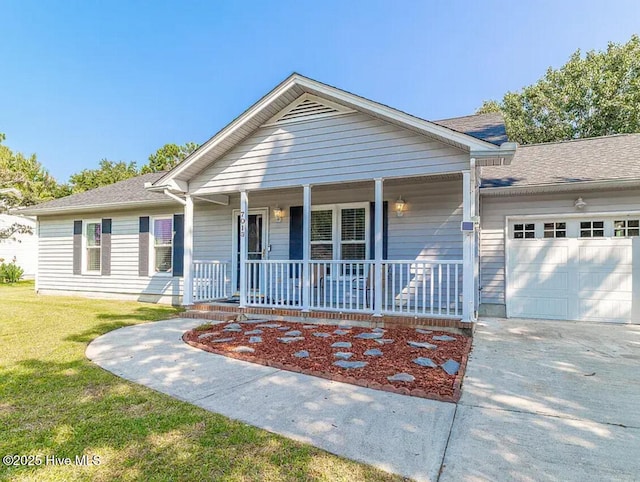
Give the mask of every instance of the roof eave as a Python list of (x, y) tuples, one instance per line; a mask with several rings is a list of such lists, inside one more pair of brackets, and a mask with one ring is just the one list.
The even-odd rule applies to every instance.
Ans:
[(153, 187), (165, 185), (172, 180), (185, 182), (189, 179), (181, 179), (180, 175), (204, 156), (213, 148), (231, 136), (245, 123), (285, 92), (296, 85), (306, 89), (314, 90), (341, 103), (354, 106), (360, 110), (421, 131), (425, 134), (467, 149), (471, 151), (499, 151), (500, 147), (492, 143), (410, 115), (392, 108), (294, 73), (282, 82), (243, 113), (206, 142), (183, 161), (159, 179), (153, 183)]
[(587, 181), (553, 184), (541, 184), (524, 186), (480, 187), (480, 194), (489, 197), (521, 195), (547, 193), (577, 192), (588, 190), (605, 190), (614, 188), (621, 189), (628, 189), (640, 187), (640, 179), (613, 179), (609, 180)]
[(164, 201), (159, 200), (129, 201), (113, 203), (106, 203), (78, 206), (53, 207), (49, 208), (38, 208), (35, 206), (10, 210), (10, 214), (16, 215), (39, 216), (45, 215), (68, 214), (89, 212), (115, 210), (113, 209), (121, 210), (129, 208), (134, 208), (152, 206), (162, 206), (171, 205), (176, 202), (168, 198)]

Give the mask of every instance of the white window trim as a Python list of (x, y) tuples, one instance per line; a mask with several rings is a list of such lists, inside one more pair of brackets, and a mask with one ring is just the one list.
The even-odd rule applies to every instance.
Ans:
[[(517, 240), (515, 241), (533, 240), (538, 238), (537, 227), (537, 223), (530, 221), (524, 221), (522, 222), (518, 221), (514, 221), (511, 226), (511, 233), (512, 239)], [(519, 224), (523, 224), (523, 230), (516, 231), (515, 226)], [(522, 238), (516, 238), (516, 232), (524, 234)], [(533, 230), (525, 228), (529, 224), (534, 224)], [(533, 237), (526, 237), (526, 234), (533, 232)]]
[[(173, 256), (175, 235), (174, 216), (173, 214), (167, 214), (165, 215), (160, 215), (150, 216), (150, 224), (149, 231), (150, 229), (149, 256), (149, 276), (172, 277), (173, 275), (174, 261)], [(171, 252), (172, 256), (171, 261), (171, 270), (167, 272), (159, 272), (155, 270), (156, 255), (155, 234), (155, 220), (162, 220), (168, 218), (171, 222), (171, 230), (172, 234), (171, 243)]]
[[(603, 219), (593, 218), (583, 219), (579, 220), (577, 225), (578, 231), (578, 239), (603, 239), (611, 237), (607, 235), (608, 225), (607, 220)], [(590, 222), (590, 228), (583, 228), (580, 224), (584, 222)], [(594, 236), (594, 231), (603, 231), (603, 236)], [(589, 231), (591, 235), (589, 236), (583, 236), (581, 231)], [(598, 222), (602, 222), (602, 227), (594, 227), (594, 223)], [(614, 223), (612, 220), (610, 224)]]
[[(566, 221), (557, 221), (545, 220), (542, 224), (542, 231), (543, 229), (542, 238), (545, 239), (564, 239), (568, 237), (568, 225)], [(548, 230), (545, 226), (545, 224), (551, 224), (554, 226)], [(558, 232), (564, 232), (565, 236), (557, 236)], [(560, 228), (556, 225), (563, 224), (566, 226), (564, 228)], [(546, 236), (547, 231), (553, 235), (551, 236)]]
[[(639, 230), (640, 227), (629, 227), (628, 225), (629, 221), (640, 221), (640, 218), (615, 218), (612, 220), (613, 226), (613, 237), (617, 239), (626, 238), (631, 238), (639, 236), (637, 235), (630, 235), (628, 230)], [(623, 222), (625, 227), (616, 228), (615, 222)], [(624, 234), (623, 236), (616, 236), (615, 234), (616, 230), (622, 230)]]
[[(96, 276), (100, 276), (102, 273), (102, 219), (82, 219), (82, 267), (81, 271), (82, 275)], [(90, 249), (98, 249), (100, 253), (100, 268), (97, 270), (89, 270), (87, 267), (88, 256), (87, 255), (87, 249), (89, 249), (87, 242), (87, 228), (89, 224), (99, 224), (101, 228), (100, 245), (99, 247), (93, 247)]]
[[(326, 204), (318, 205), (312, 205), (311, 211), (333, 210), (332, 225), (332, 239), (331, 243), (333, 248), (333, 260), (311, 260), (314, 261), (343, 261), (341, 249), (343, 243), (341, 239), (341, 209), (364, 208), (365, 212), (365, 257), (362, 261), (369, 260), (370, 246), (370, 204), (369, 202), (357, 202), (353, 203)], [(329, 241), (315, 241), (310, 244), (329, 244)], [(343, 279), (351, 276), (344, 276), (332, 277), (332, 279)], [(353, 260), (354, 264), (359, 260)], [(356, 244), (362, 243), (358, 241)]]

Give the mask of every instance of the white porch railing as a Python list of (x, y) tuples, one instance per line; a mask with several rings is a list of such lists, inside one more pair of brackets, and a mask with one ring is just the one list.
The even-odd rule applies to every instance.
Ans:
[[(374, 260), (354, 261), (334, 261), (314, 260), (309, 262), (310, 284), (309, 309), (332, 311), (396, 314), (416, 316), (460, 317), (462, 313), (462, 260), (419, 261), (411, 260), (386, 260), (382, 262), (382, 306), (377, 310), (375, 306), (375, 264)], [(265, 307), (285, 306), (302, 308), (304, 284), (303, 280), (303, 260), (246, 260), (246, 305)], [(232, 293), (230, 276), (231, 272), (230, 263), (211, 261), (194, 261), (194, 302), (229, 298)]]
[(383, 264), (383, 290), (382, 312), (393, 314), (430, 315), (441, 317), (460, 317), (462, 310), (462, 260), (418, 261), (407, 261), (385, 260)]
[(193, 303), (225, 299), (230, 296), (230, 288), (231, 284), (230, 275), (230, 262), (218, 261), (199, 261), (193, 261)]

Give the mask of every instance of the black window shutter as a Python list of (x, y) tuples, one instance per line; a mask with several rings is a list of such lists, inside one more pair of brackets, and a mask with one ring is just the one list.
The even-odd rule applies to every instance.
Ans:
[(139, 218), (139, 277), (149, 277), (149, 216)]
[(173, 218), (173, 227), (174, 231), (173, 246), (173, 276), (183, 276), (184, 266), (184, 214), (175, 214)]
[(111, 275), (111, 246), (112, 224), (112, 219), (102, 219), (101, 236), (101, 275)]
[[(383, 201), (383, 259), (387, 260), (388, 256), (388, 201)], [(370, 205), (370, 259), (375, 259), (375, 202), (371, 202)]]
[(80, 275), (82, 272), (82, 224), (83, 224), (81, 220), (75, 220), (73, 226), (73, 254), (72, 267), (74, 275)]
[[(290, 208), (290, 221), (289, 244), (289, 260), (299, 260), (303, 259), (303, 206), (294, 206)], [(300, 274), (296, 270), (294, 273), (292, 265), (289, 274), (291, 278), (299, 278)]]

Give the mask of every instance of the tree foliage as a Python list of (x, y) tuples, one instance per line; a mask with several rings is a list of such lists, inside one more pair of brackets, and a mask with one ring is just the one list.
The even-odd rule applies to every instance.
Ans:
[(72, 193), (78, 193), (124, 180), (137, 176), (139, 172), (135, 162), (131, 162), (127, 163), (123, 161), (116, 162), (102, 159), (97, 169), (84, 169), (78, 173), (71, 175), (69, 181), (71, 187)]
[(33, 234), (33, 230), (30, 226), (15, 222), (6, 227), (0, 227), (0, 242), (7, 240), (16, 240), (15, 235), (22, 234)]
[(160, 148), (154, 153), (150, 155), (148, 164), (144, 165), (141, 170), (141, 174), (170, 170), (181, 162), (199, 147), (197, 143), (189, 142), (183, 145), (166, 144)]
[(26, 156), (21, 153), (15, 153), (9, 148), (1, 143), (5, 138), (4, 134), (0, 134), (0, 189), (15, 188), (21, 193), (20, 197), (10, 193), (0, 193), (0, 205), (9, 208), (20, 206), (27, 206), (60, 197), (68, 193), (64, 186), (60, 186), (42, 165), (37, 160), (36, 155)]
[(500, 111), (504, 115), (509, 139), (523, 144), (547, 142), (622, 133), (640, 132), (640, 38), (635, 34), (626, 44), (609, 43), (607, 51), (588, 51), (584, 57), (579, 50), (572, 54), (567, 63), (558, 69), (549, 68), (543, 78), (518, 92), (507, 92), (501, 102), (487, 100), (477, 112), (482, 113)]

